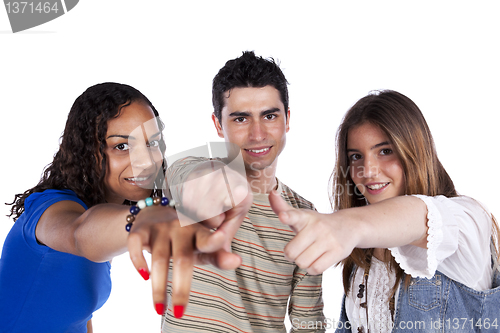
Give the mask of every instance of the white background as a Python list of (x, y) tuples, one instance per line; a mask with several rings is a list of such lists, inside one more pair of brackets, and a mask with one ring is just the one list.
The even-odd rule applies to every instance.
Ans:
[[(278, 59), (289, 82), (291, 122), (286, 149), (280, 157), (277, 177), (315, 204), (320, 212), (329, 212), (328, 182), (334, 163), (335, 132), (343, 115), (350, 106), (373, 89), (390, 88), (407, 95), (421, 108), (433, 133), (440, 158), (460, 193), (474, 197), (485, 203), (495, 214), (500, 215), (498, 138), (500, 82), (499, 7), (495, 1), (311, 1), (306, 2), (280, 1), (168, 1), (82, 0), (74, 9), (56, 20), (24, 32), (12, 34), (6, 12), (0, 7), (0, 104), (2, 121), (1, 202), (11, 202), (15, 193), (20, 193), (36, 184), (44, 167), (51, 162), (72, 103), (87, 87), (100, 82), (113, 81), (130, 84), (143, 92), (158, 109), (166, 125), (167, 155), (218, 140), (211, 121), (211, 80), (227, 60), (239, 56), (243, 50), (254, 50), (257, 54)], [(150, 282), (143, 282), (125, 254), (114, 259), (112, 269), (113, 289), (110, 299), (94, 316), (94, 332), (159, 332), (161, 322), (152, 305)], [(325, 314), (330, 320), (338, 319), (342, 292), (339, 269), (330, 268), (323, 276)], [(0, 247), (12, 223), (7, 217), (8, 205), (0, 209)]]

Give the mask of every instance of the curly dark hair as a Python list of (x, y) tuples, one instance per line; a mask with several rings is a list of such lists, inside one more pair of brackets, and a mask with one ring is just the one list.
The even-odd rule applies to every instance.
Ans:
[(238, 58), (229, 60), (219, 71), (213, 80), (212, 91), (212, 101), (215, 115), (222, 125), (222, 117), (221, 112), (224, 105), (224, 93), (234, 88), (247, 87), (264, 87), (270, 85), (278, 90), (285, 109), (285, 117), (287, 114), (289, 99), (287, 85), (288, 83), (278, 64), (272, 58), (266, 59), (256, 56), (253, 51), (246, 51)]
[[(109, 82), (95, 85), (89, 88), (76, 99), (69, 113), (65, 128), (61, 137), (59, 150), (55, 155), (52, 163), (46, 166), (39, 182), (36, 186), (20, 194), (16, 194), (13, 202), (6, 205), (12, 205), (10, 216), (14, 216), (15, 222), (23, 212), (25, 199), (33, 193), (51, 189), (71, 189), (89, 207), (106, 202), (104, 182), (106, 171), (107, 160), (105, 152), (106, 144), (107, 123), (110, 119), (118, 117), (122, 108), (129, 105), (133, 102), (140, 101), (151, 107), (157, 120), (160, 131), (164, 129), (164, 125), (159, 118), (159, 114), (150, 101), (138, 90), (128, 85)], [(155, 183), (156, 192), (161, 191), (164, 179), (160, 172)], [(162, 136), (160, 140), (160, 148), (163, 155), (165, 150), (165, 144)], [(167, 164), (163, 161), (163, 175)]]

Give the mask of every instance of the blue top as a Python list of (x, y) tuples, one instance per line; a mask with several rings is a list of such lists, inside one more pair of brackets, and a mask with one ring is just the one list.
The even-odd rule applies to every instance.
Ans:
[(31, 194), (24, 202), (25, 210), (13, 226), (5, 241), (0, 262), (0, 332), (87, 332), (86, 323), (92, 318), (92, 313), (101, 307), (107, 300), (111, 291), (110, 263), (96, 263), (82, 257), (57, 251), (38, 243), (35, 236), (35, 230), (40, 217), (47, 208), (57, 202), (66, 200), (75, 201), (87, 209), (86, 205), (70, 190), (49, 190)]

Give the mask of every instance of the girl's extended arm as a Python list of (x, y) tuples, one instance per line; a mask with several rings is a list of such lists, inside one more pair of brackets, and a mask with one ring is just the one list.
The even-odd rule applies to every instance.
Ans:
[(61, 201), (50, 206), (42, 215), (37, 225), (36, 236), (39, 242), (55, 250), (81, 256), (96, 262), (103, 262), (129, 250), (132, 262), (138, 271), (143, 270), (142, 276), (149, 276), (149, 269), (141, 251), (146, 250), (152, 253), (151, 270), (154, 303), (159, 313), (158, 304), (165, 304), (166, 289), (169, 261), (172, 256), (174, 265), (173, 290), (173, 304), (178, 305), (186, 305), (188, 301), (193, 265), (209, 263), (223, 269), (234, 269), (242, 262), (240, 257), (224, 250), (222, 246), (230, 241), (238, 229), (251, 203), (251, 197), (239, 205), (240, 214), (236, 214), (226, 219), (215, 233), (198, 222), (181, 228), (176, 211), (169, 207), (151, 206), (144, 209), (137, 215), (129, 234), (125, 229), (126, 217), (129, 213), (129, 207), (115, 204), (103, 204), (94, 206), (87, 210), (74, 201)]
[(332, 214), (321, 214), (313, 211), (293, 209), (278, 194), (273, 192), (270, 196), (271, 206), (282, 222), (290, 226), (298, 234), (285, 248), (285, 256), (290, 260), (295, 262), (299, 267), (304, 268), (311, 274), (318, 274), (350, 255), (354, 248), (387, 248), (411, 244), (425, 248), (427, 243), (427, 208), (424, 202), (416, 197), (402, 196), (389, 199), (367, 206), (342, 210)]

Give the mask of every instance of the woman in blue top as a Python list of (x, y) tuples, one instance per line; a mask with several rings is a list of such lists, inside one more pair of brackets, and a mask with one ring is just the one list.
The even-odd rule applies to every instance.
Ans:
[[(340, 261), (343, 265), (344, 297), (340, 321), (326, 324), (336, 327), (338, 332), (498, 332), (500, 328), (500, 273), (497, 268), (498, 250), (498, 225), (493, 216), (478, 202), (471, 198), (458, 194), (451, 179), (438, 159), (430, 131), (420, 110), (408, 97), (394, 91), (384, 91), (363, 97), (346, 114), (337, 134), (337, 161), (333, 176), (333, 201), (335, 213), (329, 215), (290, 209), (276, 194), (271, 196), (271, 204), (282, 222), (293, 227), (299, 233), (285, 248), (286, 256), (311, 274), (318, 274)], [(309, 323), (294, 323), (303, 326)]]
[[(110, 259), (128, 250), (133, 264), (144, 279), (152, 277), (153, 301), (158, 314), (164, 313), (167, 272), (171, 255), (174, 260), (173, 295), (175, 316), (181, 316), (189, 296), (191, 271), (193, 263), (213, 263), (225, 270), (239, 266), (239, 257), (220, 248), (236, 231), (239, 225), (238, 220), (229, 221), (219, 228), (226, 231), (212, 233), (210, 229), (198, 223), (181, 228), (172, 204), (163, 198), (165, 163), (163, 157), (165, 146), (162, 135), (163, 125), (155, 108), (142, 93), (130, 86), (116, 83), (103, 83), (88, 88), (75, 102), (70, 111), (59, 149), (37, 185), (16, 197), (11, 210), (15, 223), (5, 241), (0, 264), (0, 332), (92, 332), (91, 314), (104, 304), (110, 293)], [(150, 271), (142, 254), (144, 249), (153, 253)], [(130, 210), (131, 204), (136, 202), (140, 209)]]

